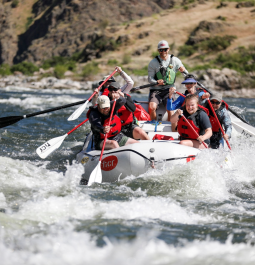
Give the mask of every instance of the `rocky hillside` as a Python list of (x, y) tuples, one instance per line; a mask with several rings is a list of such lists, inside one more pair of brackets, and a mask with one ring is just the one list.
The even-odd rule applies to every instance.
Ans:
[[(247, 85), (240, 82), (228, 82), (226, 89), (239, 88), (243, 86), (255, 87), (255, 31), (255, 11), (254, 0), (241, 2), (225, 2), (197, 0), (87, 0), (1, 0), (0, 4), (0, 64), (6, 63), (10, 65), (17, 64), (25, 61), (30, 62), (45, 69), (56, 65), (64, 71), (64, 65), (69, 65), (65, 68), (74, 71), (79, 75), (86, 77), (91, 73), (106, 73), (112, 71), (114, 65), (121, 65), (126, 71), (138, 75), (146, 74), (146, 68), (149, 62), (156, 53), (156, 47), (159, 40), (166, 39), (171, 45), (171, 52), (178, 56), (189, 70), (200, 70), (199, 75), (204, 76), (203, 72), (210, 68), (222, 69), (226, 67), (238, 71), (238, 75), (246, 75)], [(70, 65), (69, 59), (77, 66)], [(86, 70), (82, 70), (84, 66), (88, 66)]]

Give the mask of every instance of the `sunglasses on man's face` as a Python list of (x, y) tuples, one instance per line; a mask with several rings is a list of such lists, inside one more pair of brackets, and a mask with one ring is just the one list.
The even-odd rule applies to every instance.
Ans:
[(209, 101), (213, 104), (219, 105), (221, 102), (217, 101)]
[(165, 52), (169, 49), (167, 48), (163, 49), (160, 49), (157, 51), (161, 52)]

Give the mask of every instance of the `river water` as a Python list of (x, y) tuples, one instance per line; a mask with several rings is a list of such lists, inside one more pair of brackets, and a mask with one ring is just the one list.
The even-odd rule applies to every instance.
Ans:
[[(235, 133), (231, 139), (233, 168), (222, 167), (219, 161), (224, 154), (222, 150), (215, 151), (207, 150), (195, 160), (183, 166), (168, 167), (164, 165), (137, 178), (131, 176), (117, 183), (111, 184), (98, 184), (82, 189), (78, 186), (83, 167), (75, 162), (75, 155), (80, 150), (86, 134), (89, 130), (89, 124), (84, 125), (68, 136), (59, 149), (43, 160), (38, 157), (35, 151), (37, 147), (52, 138), (63, 135), (85, 119), (85, 114), (76, 121), (68, 122), (67, 119), (78, 106), (22, 120), (13, 125), (0, 129), (0, 261), (0, 265), (15, 264), (42, 264), (153, 264), (255, 264), (255, 176), (254, 172), (255, 158), (255, 140), (251, 138), (246, 139)], [(8, 87), (1, 89), (0, 104), (1, 116), (23, 115), (79, 101), (89, 97), (83, 91), (51, 90), (35, 90), (23, 88)], [(227, 103), (246, 118), (254, 126), (255, 99), (242, 99), (226, 98)], [(134, 95), (134, 99), (146, 99), (141, 95)]]

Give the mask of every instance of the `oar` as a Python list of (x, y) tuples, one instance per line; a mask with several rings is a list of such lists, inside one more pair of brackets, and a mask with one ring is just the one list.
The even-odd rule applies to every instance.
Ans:
[[(192, 129), (194, 133), (195, 133), (198, 138), (199, 136), (199, 135), (192, 126), (183, 114), (181, 114), (181, 115), (188, 124), (190, 128), (191, 129)], [(204, 148), (208, 148), (206, 144), (205, 144), (203, 140), (202, 144), (206, 147)]]
[[(94, 182), (101, 183), (102, 183), (102, 177), (101, 166), (101, 162), (105, 146), (106, 141), (107, 139), (108, 133), (105, 134), (105, 135), (103, 144), (99, 161), (96, 167), (92, 172), (89, 178), (88, 184), (86, 185), (91, 186)], [(112, 111), (111, 112), (108, 126), (110, 126), (110, 125), (112, 118), (116, 102), (116, 99), (115, 99), (112, 107)]]
[[(221, 124), (220, 123), (213, 107), (209, 99), (207, 99), (207, 100), (214, 115), (215, 119), (216, 119), (222, 133), (223, 136), (225, 133), (222, 128)], [(230, 144), (229, 144), (228, 140), (225, 140), (230, 150), (231, 150)]]
[(140, 86), (135, 87), (130, 90), (132, 92), (145, 88), (146, 88), (158, 85), (157, 83), (153, 84), (148, 84)]
[(177, 91), (175, 91), (175, 93), (185, 98), (185, 95), (184, 95)]
[(21, 116), (12, 116), (4, 117), (0, 118), (0, 128), (2, 128), (13, 124), (23, 119), (32, 117), (43, 114), (51, 112), (62, 109), (70, 107), (77, 105), (79, 105), (87, 101), (88, 100), (83, 100), (78, 102), (77, 102), (61, 106), (49, 109), (46, 110), (33, 113)]
[[(71, 121), (77, 119), (83, 112), (85, 110), (88, 103), (97, 92), (95, 91), (86, 102), (87, 103), (85, 103), (76, 110), (68, 119), (68, 121)], [(97, 89), (100, 90), (100, 89), (108, 80), (109, 79), (115, 74), (117, 70), (115, 69), (99, 86)]]
[[(229, 105), (227, 109), (238, 118), (245, 123), (251, 125), (245, 120), (237, 113), (231, 108), (230, 109)], [(201, 83), (197, 81), (197, 84), (204, 89), (211, 95), (213, 95), (213, 93), (207, 88), (202, 84)]]
[(85, 120), (70, 131), (64, 135), (59, 137), (54, 138), (48, 141), (36, 149), (36, 152), (40, 157), (44, 159), (50, 154), (58, 148), (59, 148), (62, 143), (66, 137), (78, 128), (89, 120), (88, 118)]

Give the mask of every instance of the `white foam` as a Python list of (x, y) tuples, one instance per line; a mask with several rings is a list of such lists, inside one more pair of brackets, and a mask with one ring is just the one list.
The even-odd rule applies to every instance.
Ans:
[(255, 261), (254, 247), (248, 243), (233, 244), (231, 235), (226, 242), (222, 243), (208, 239), (206, 240), (195, 240), (191, 242), (184, 241), (176, 246), (168, 244), (156, 237), (158, 233), (155, 231), (150, 231), (144, 230), (140, 231), (135, 239), (128, 242), (124, 240), (116, 241), (104, 237), (105, 246), (98, 247), (95, 241), (91, 236), (84, 232), (75, 232), (68, 226), (64, 228), (53, 227), (46, 235), (40, 233), (36, 234), (32, 237), (27, 237), (21, 234), (17, 235), (15, 241), (6, 245), (0, 241), (1, 263), (5, 265), (18, 264), (35, 264), (39, 265), (50, 264), (58, 265), (81, 264), (106, 264), (117, 265), (121, 264), (125, 265), (134, 264), (138, 265), (151, 264), (202, 264), (206, 265), (215, 264), (231, 265), (235, 264), (252, 265)]

